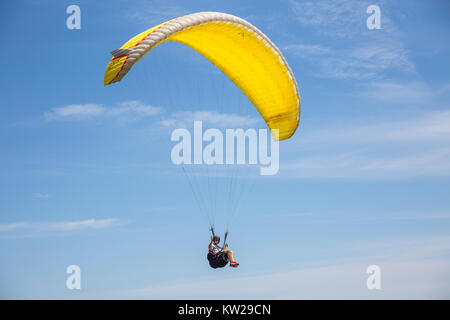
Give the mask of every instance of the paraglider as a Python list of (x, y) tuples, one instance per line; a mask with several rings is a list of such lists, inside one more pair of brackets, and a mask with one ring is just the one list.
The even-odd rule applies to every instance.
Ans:
[[(122, 47), (111, 52), (113, 56), (105, 71), (104, 86), (121, 81), (137, 62), (153, 49), (167, 41), (179, 42), (191, 48), (201, 54), (225, 74), (245, 95), (258, 111), (271, 131), (273, 139), (277, 141), (288, 139), (293, 135), (298, 126), (300, 118), (300, 99), (296, 79), (286, 60), (280, 51), (272, 41), (258, 29), (247, 21), (238, 17), (228, 14), (216, 12), (200, 12), (178, 17), (153, 27), (137, 35), (126, 42)], [(234, 260), (233, 253), (228, 247), (225, 236), (223, 249), (219, 247), (214, 234), (214, 224), (210, 221), (213, 238), (209, 246), (208, 261), (213, 261), (211, 267), (219, 267), (224, 263), (230, 261), (232, 266), (239, 265)], [(196, 198), (202, 198), (202, 192), (195, 190), (195, 183), (187, 176), (189, 183)], [(209, 209), (204, 204), (201, 209), (205, 211), (214, 211), (212, 204)], [(182, 169), (186, 175), (186, 171), (182, 164)], [(228, 235), (228, 226), (225, 234)]]
[(239, 263), (235, 261), (234, 256), (234, 252), (228, 248), (228, 244), (226, 242), (223, 247), (219, 246), (220, 241), (220, 237), (216, 235), (211, 236), (211, 241), (208, 247), (209, 251), (207, 256), (210, 266), (215, 269), (217, 268), (221, 268), (225, 266), (230, 262), (230, 267), (238, 267)]

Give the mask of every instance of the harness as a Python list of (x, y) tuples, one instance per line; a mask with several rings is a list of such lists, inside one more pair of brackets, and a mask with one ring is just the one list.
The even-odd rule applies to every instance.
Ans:
[(223, 252), (223, 249), (217, 245), (213, 244), (211, 245), (215, 246), (218, 250), (217, 253), (213, 252), (215, 251), (210, 249), (208, 250), (209, 252), (213, 257), (213, 259), (216, 259), (218, 255), (222, 252)]
[[(221, 250), (216, 253), (215, 254), (213, 250), (209, 250), (208, 256), (208, 260), (209, 260), (212, 267), (216, 268), (217, 267), (221, 267), (227, 263), (228, 263), (228, 258), (224, 251)], [(216, 264), (220, 264), (220, 266), (218, 265), (215, 266), (211, 264), (211, 263)]]
[(217, 254), (216, 254), (211, 250), (209, 250), (209, 252), (212, 256), (212, 259), (216, 259), (217, 258)]

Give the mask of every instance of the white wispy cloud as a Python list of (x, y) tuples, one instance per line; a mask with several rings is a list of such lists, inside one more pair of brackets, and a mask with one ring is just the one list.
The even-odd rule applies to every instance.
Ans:
[(350, 120), (346, 123), (344, 119), (328, 122), (325, 126), (318, 129), (314, 129), (304, 132), (304, 136), (298, 140), (302, 145), (319, 146), (328, 148), (332, 145), (341, 144), (335, 149), (339, 149), (343, 145), (363, 145), (384, 144), (390, 142), (397, 142), (403, 145), (408, 144), (427, 143), (448, 143), (450, 140), (450, 111), (426, 111), (418, 114), (400, 119), (394, 119), (390, 121), (385, 121), (362, 123), (355, 123)]
[(346, 47), (332, 48), (314, 44), (293, 44), (285, 46), (284, 49), (288, 54), (292, 54), (306, 60), (313, 65), (319, 68), (316, 77), (327, 78), (350, 79), (375, 79), (382, 78), (385, 72), (394, 70), (407, 73), (411, 73), (415, 72), (415, 66), (409, 59), (407, 50), (397, 43), (385, 41), (381, 43), (353, 45)]
[(368, 16), (366, 14), (366, 9), (371, 3), (366, 1), (352, 0), (327, 0), (305, 1), (294, 1), (290, 1), (291, 7), (297, 21), (302, 24), (315, 27), (317, 31), (327, 34), (331, 34), (340, 38), (347, 38), (355, 35), (366, 29), (366, 20)]
[(282, 166), (282, 177), (297, 178), (318, 177), (329, 178), (403, 178), (421, 176), (435, 176), (450, 175), (450, 148), (442, 152), (435, 152), (424, 155), (419, 152), (413, 155), (403, 156), (389, 156), (379, 155), (375, 156), (363, 155), (357, 155), (349, 153), (344, 153), (328, 154), (320, 156), (306, 156), (298, 160)]
[(369, 67), (373, 67), (392, 70), (396, 70), (408, 72), (414, 72), (415, 70), (414, 64), (410, 61), (408, 52), (400, 43), (393, 41), (384, 41), (381, 43), (372, 43), (354, 48), (350, 53), (350, 59), (356, 59), (361, 62), (369, 63)]
[(382, 29), (369, 31), (366, 26), (367, 15), (366, 10), (371, 3), (363, 1), (349, 0), (319, 0), (306, 2), (294, 1), (290, 2), (293, 13), (297, 21), (321, 35), (329, 38), (328, 47), (320, 46), (316, 44), (293, 44), (286, 46), (287, 51), (308, 60), (314, 66), (319, 68), (316, 76), (328, 78), (370, 80), (386, 77), (386, 73), (393, 70), (405, 73), (415, 73), (416, 69), (414, 64), (411, 60), (403, 40), (402, 34), (389, 17), (389, 10), (383, 1), (377, 4), (381, 7), (382, 17)]
[(41, 225), (44, 229), (49, 230), (65, 231), (70, 230), (98, 229), (107, 228), (116, 225), (119, 220), (115, 218), (110, 218), (108, 219), (101, 219), (97, 220), (95, 219), (91, 219), (79, 221), (68, 221), (48, 223), (41, 223)]
[(291, 52), (298, 56), (311, 58), (316, 56), (321, 55), (327, 54), (332, 52), (331, 48), (324, 47), (320, 45), (314, 44), (290, 44), (292, 45), (287, 45), (282, 48), (285, 50)]
[(247, 116), (243, 116), (234, 114), (230, 114), (222, 113), (211, 111), (184, 111), (178, 112), (172, 114), (169, 118), (159, 121), (159, 124), (166, 127), (187, 127), (192, 126), (193, 122), (197, 120), (205, 122), (206, 124), (213, 125), (219, 127), (228, 127), (232, 128), (237, 127), (242, 127), (254, 124), (258, 122), (258, 119)]
[(16, 230), (21, 229), (27, 228), (29, 225), (29, 223), (23, 222), (18, 222), (16, 223), (4, 224), (0, 224), (0, 232), (7, 232)]
[(115, 218), (110, 218), (106, 219), (92, 219), (76, 221), (39, 222), (21, 222), (5, 224), (0, 224), (0, 233), (12, 235), (27, 236), (47, 234), (63, 233), (69, 231), (79, 231), (91, 229), (103, 229), (115, 226), (119, 223), (119, 219)]
[(166, 21), (192, 12), (181, 5), (168, 3), (167, 1), (161, 1), (157, 0), (152, 2), (142, 1), (137, 5), (131, 6), (127, 6), (126, 15), (131, 21), (138, 22), (149, 28), (154, 25), (162, 23)]
[(141, 118), (154, 116), (160, 114), (164, 111), (163, 108), (144, 104), (138, 101), (127, 101), (122, 103), (117, 107), (107, 107), (97, 104), (75, 104), (52, 108), (52, 109), (44, 114), (46, 120), (50, 121), (61, 120), (83, 120), (97, 118), (118, 118), (132, 120), (136, 120)]
[(376, 82), (373, 82), (368, 85), (366, 89), (361, 92), (361, 96), (367, 97), (373, 100), (380, 101), (384, 103), (403, 104), (426, 105), (431, 103), (438, 94), (445, 91), (439, 90), (434, 90), (424, 83), (417, 81), (403, 82), (403, 83), (388, 81), (380, 81)]
[[(207, 299), (211, 292), (216, 292), (215, 298), (220, 299), (356, 299), (448, 299), (450, 292), (450, 288), (442, 283), (449, 283), (449, 260), (439, 260), (441, 261), (405, 263), (386, 263), (380, 266), (382, 274), (381, 290), (369, 290), (366, 286), (367, 277), (366, 270), (370, 264), (347, 264), (305, 269), (296, 271), (243, 277), (229, 277), (217, 279), (202, 280), (157, 286), (124, 293), (128, 297), (144, 299)], [(383, 272), (387, 272), (384, 279)], [(235, 289), (239, 287), (239, 294)], [(219, 293), (217, 288), (221, 288)]]
[[(210, 292), (214, 290), (216, 299), (447, 299), (450, 295), (450, 261), (447, 256), (450, 251), (450, 241), (448, 236), (420, 239), (394, 239), (388, 242), (364, 242), (348, 244), (346, 248), (328, 247), (330, 251), (340, 250), (342, 256), (337, 260), (318, 261), (308, 265), (301, 264), (297, 269), (278, 272), (226, 274), (219, 277), (207, 277), (156, 285), (139, 289), (112, 293), (112, 297), (147, 299), (204, 299), (210, 297)], [(368, 266), (375, 264), (381, 268), (381, 290), (369, 290), (365, 284), (369, 275), (366, 271)], [(298, 253), (291, 251), (290, 256)]]
[(399, 212), (379, 212), (368, 215), (363, 215), (359, 212), (355, 214), (349, 214), (345, 212), (334, 212), (330, 213), (316, 212), (295, 212), (293, 213), (278, 213), (262, 215), (258, 215), (258, 219), (275, 219), (306, 218), (310, 221), (329, 222), (337, 222), (335, 221), (344, 222), (379, 221), (406, 221), (429, 220), (446, 220), (450, 219), (450, 212), (433, 213), (419, 214)]
[[(301, 158), (281, 161), (280, 176), (293, 178), (308, 177), (349, 178), (387, 178), (410, 177), (428, 175), (450, 175), (450, 111), (434, 111), (421, 113), (420, 115), (408, 119), (356, 125), (351, 123), (343, 126), (342, 122), (326, 123), (326, 129), (305, 131), (295, 142), (291, 142), (297, 150), (303, 150)], [(293, 146), (287, 148), (288, 152)]]
[(50, 198), (50, 195), (46, 193), (35, 193), (34, 196), (35, 198), (40, 199), (45, 199)]

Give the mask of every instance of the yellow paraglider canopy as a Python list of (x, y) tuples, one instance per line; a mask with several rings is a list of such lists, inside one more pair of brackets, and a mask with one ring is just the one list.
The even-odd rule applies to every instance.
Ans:
[[(108, 85), (121, 80), (134, 64), (152, 49), (165, 41), (175, 41), (187, 45), (201, 54), (221, 70), (237, 85), (253, 104), (262, 116), (273, 133), (274, 139), (279, 140), (287, 139), (293, 135), (298, 125), (300, 117), (300, 98), (295, 78), (285, 59), (277, 47), (262, 32), (245, 20), (228, 14), (213, 12), (200, 12), (173, 19), (142, 32), (128, 41), (119, 49), (112, 51), (113, 57), (109, 63), (105, 72), (104, 84)], [(278, 133), (273, 130), (278, 128)]]

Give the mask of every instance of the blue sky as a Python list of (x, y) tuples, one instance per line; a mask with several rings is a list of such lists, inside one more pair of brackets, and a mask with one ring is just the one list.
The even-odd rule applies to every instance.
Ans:
[[(450, 79), (449, 4), (445, 1), (225, 1), (114, 1), (15, 1), (1, 4), (2, 58), (0, 136), (0, 297), (4, 299), (28, 298), (95, 299), (101, 298), (174, 299), (254, 299), (350, 298), (373, 299), (450, 298)], [(250, 186), (231, 230), (229, 242), (241, 265), (236, 269), (212, 270), (205, 259), (209, 235), (208, 222), (198, 209), (182, 171), (170, 162), (171, 132), (175, 126), (189, 125), (195, 119), (203, 119), (212, 126), (251, 126), (264, 129), (264, 122), (239, 90), (210, 63), (190, 49), (176, 43), (166, 43), (152, 51), (119, 83), (104, 88), (102, 79), (111, 52), (131, 37), (170, 18), (201, 11), (220, 11), (244, 18), (264, 32), (282, 51), (296, 77), (302, 101), (301, 123), (294, 137), (280, 143), (280, 172), (275, 176), (238, 179), (242, 190)], [(382, 290), (366, 289), (366, 267), (375, 264), (381, 267)], [(66, 8), (74, 3), (81, 8), (81, 30), (66, 29)], [(381, 8), (381, 30), (366, 29), (366, 8), (373, 3)], [(81, 267), (82, 290), (66, 289), (67, 266), (76, 265)], [(224, 231), (222, 211), (217, 213), (217, 230)]]

